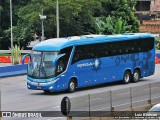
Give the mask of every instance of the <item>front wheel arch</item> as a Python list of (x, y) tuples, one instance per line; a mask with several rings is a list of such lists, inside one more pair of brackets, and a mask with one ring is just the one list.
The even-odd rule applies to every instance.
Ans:
[(73, 93), (75, 90), (77, 86), (77, 79), (73, 78), (71, 78), (68, 84), (68, 92)]

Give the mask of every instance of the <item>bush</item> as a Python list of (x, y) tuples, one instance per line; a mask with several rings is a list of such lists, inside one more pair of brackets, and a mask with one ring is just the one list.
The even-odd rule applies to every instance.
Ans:
[(156, 38), (156, 49), (159, 50), (160, 50), (160, 38)]
[(19, 64), (20, 59), (22, 51), (21, 51), (19, 46), (15, 45), (16, 46), (12, 46), (14, 47), (10, 49), (12, 57), (13, 62), (12, 62), (15, 66), (15, 64)]

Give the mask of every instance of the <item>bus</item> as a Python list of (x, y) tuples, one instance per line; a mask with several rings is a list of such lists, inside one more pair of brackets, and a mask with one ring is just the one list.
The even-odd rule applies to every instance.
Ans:
[(23, 57), (22, 62), (27, 57), (31, 58), (28, 64), (27, 77), (27, 85), (28, 89), (38, 90), (42, 90), (45, 92), (53, 92), (67, 90), (70, 92), (74, 92), (76, 88), (90, 86), (112, 82), (117, 81), (121, 81), (126, 84), (130, 82), (138, 82), (140, 78), (141, 78), (153, 75), (155, 70), (155, 39), (152, 34), (146, 33), (127, 33), (129, 34), (107, 35), (87, 35), (77, 36), (62, 38), (57, 38), (46, 40), (38, 44), (33, 47), (31, 53), (27, 54)]

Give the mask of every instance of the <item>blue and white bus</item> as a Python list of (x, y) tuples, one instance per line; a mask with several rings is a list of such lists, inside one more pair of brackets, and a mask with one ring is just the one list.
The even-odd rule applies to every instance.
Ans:
[(141, 78), (149, 76), (154, 74), (155, 68), (155, 41), (154, 37), (150, 34), (144, 33), (137, 33), (133, 34), (129, 34), (109, 35), (91, 35), (77, 36), (65, 38), (56, 38), (47, 40), (40, 43), (33, 47), (32, 52), (29, 54), (24, 56), (23, 60), (28, 56), (30, 57), (30, 61), (28, 64), (27, 81), (27, 85), (28, 89), (38, 90), (42, 90), (46, 92), (66, 90), (70, 92), (74, 92), (76, 88), (89, 86), (111, 82), (116, 81), (123, 81), (123, 83), (136, 82)]

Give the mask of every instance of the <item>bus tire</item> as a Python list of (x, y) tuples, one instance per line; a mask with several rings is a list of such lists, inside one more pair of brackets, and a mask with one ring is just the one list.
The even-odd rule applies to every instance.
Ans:
[(129, 71), (125, 71), (123, 78), (123, 82), (124, 84), (128, 84), (131, 80), (131, 73)]
[(136, 83), (137, 82), (138, 82), (140, 78), (140, 74), (139, 70), (135, 69), (134, 74), (133, 72), (132, 82)]
[(73, 93), (75, 91), (76, 87), (76, 83), (74, 79), (71, 79), (68, 86), (68, 91), (69, 93)]

